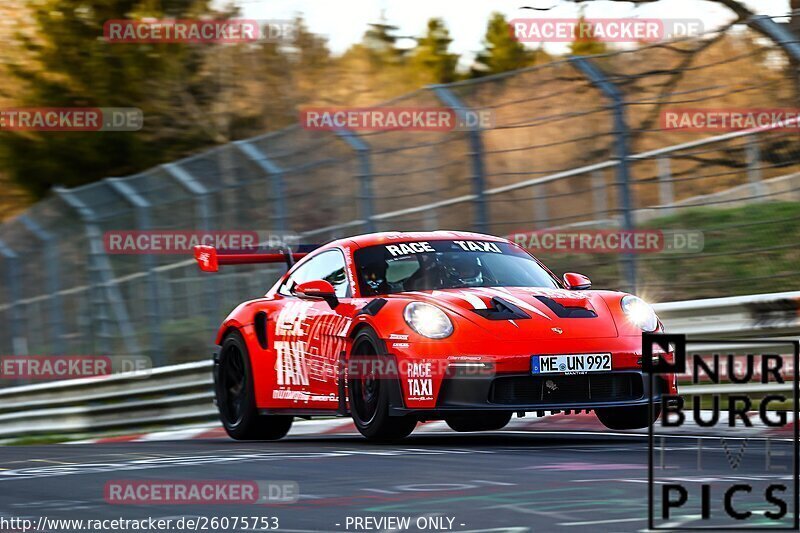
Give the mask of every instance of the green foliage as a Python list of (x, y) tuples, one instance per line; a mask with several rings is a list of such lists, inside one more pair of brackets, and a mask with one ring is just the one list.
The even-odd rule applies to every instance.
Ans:
[[(677, 253), (641, 254), (637, 256), (639, 284), (638, 292), (654, 302), (673, 301), (717, 297), (721, 295), (740, 295), (799, 290), (800, 286), (796, 274), (800, 253), (795, 245), (787, 242), (787, 235), (797, 235), (800, 231), (800, 202), (776, 202), (754, 203), (739, 207), (700, 207), (681, 210), (679, 214), (656, 218), (641, 225), (640, 229), (668, 231), (701, 231), (704, 237), (703, 250), (698, 253)], [(577, 271), (586, 274), (593, 280), (595, 288), (617, 288), (620, 273), (618, 258), (607, 259), (587, 254), (542, 254), (536, 254), (555, 272)]]
[(295, 60), (295, 65), (303, 69), (323, 69), (329, 64), (331, 57), (330, 52), (324, 39), (310, 31), (301, 17), (297, 17), (294, 22), (294, 34), (292, 44), (293, 52), (292, 56)]
[(484, 40), (484, 50), (479, 53), (476, 58), (476, 64), (472, 69), (472, 76), (477, 77), (520, 69), (531, 65), (550, 60), (550, 56), (541, 48), (533, 51), (526, 49), (524, 45), (518, 41), (511, 31), (508, 22), (501, 13), (493, 13), (488, 25)]
[[(3, 107), (132, 107), (141, 109), (145, 120), (142, 130), (133, 132), (26, 132), (0, 131), (0, 174), (39, 198), (55, 185), (74, 187), (112, 176), (127, 176), (221, 143), (281, 128), (296, 122), (298, 108), (307, 105), (371, 105), (408, 92), (426, 84), (451, 82), (461, 77), (457, 71), (458, 55), (450, 51), (451, 36), (442, 19), (431, 19), (413, 48), (401, 47), (397, 28), (384, 19), (370, 25), (362, 41), (340, 57), (332, 56), (324, 38), (312, 33), (298, 17), (292, 41), (279, 44), (264, 42), (243, 45), (114, 43), (103, 40), (104, 22), (120, 19), (155, 19), (228, 18), (238, 14), (232, 10), (216, 10), (214, 0), (27, 0), (27, 8), (8, 47), (0, 55), (0, 96)], [(495, 13), (487, 27), (486, 50), (479, 55), (475, 75), (508, 71), (551, 59), (543, 50), (528, 50), (512, 36), (504, 16)]]
[(399, 28), (388, 23), (383, 15), (380, 22), (369, 24), (369, 28), (365, 33), (363, 39), (363, 44), (368, 50), (372, 52), (374, 59), (392, 64), (396, 64), (402, 62), (405, 55), (405, 51), (397, 47), (397, 42), (399, 38), (395, 34)]
[(177, 0), (157, 2), (149, 0), (44, 0), (31, 5), (34, 27), (16, 36), (24, 55), (6, 67), (22, 88), (15, 104), (20, 107), (138, 107), (144, 112), (145, 128), (138, 132), (3, 132), (0, 136), (0, 164), (12, 179), (39, 196), (54, 184), (74, 186), (112, 175), (129, 174), (209, 143), (213, 140), (204, 129), (203, 110), (219, 90), (212, 73), (201, 69), (210, 56), (211, 48), (201, 45), (108, 43), (103, 38), (103, 25), (107, 20), (134, 17), (166, 17), (189, 18), (212, 13), (209, 0)]
[(607, 45), (596, 37), (594, 28), (587, 20), (582, 11), (579, 19), (578, 28), (573, 40), (570, 44), (570, 55), (575, 56), (581, 56), (596, 55), (605, 53), (608, 49)]
[(456, 80), (456, 67), (458, 60), (458, 55), (447, 52), (452, 41), (443, 20), (436, 18), (428, 20), (426, 35), (418, 39), (417, 46), (413, 53), (413, 66), (425, 83), (447, 83)]

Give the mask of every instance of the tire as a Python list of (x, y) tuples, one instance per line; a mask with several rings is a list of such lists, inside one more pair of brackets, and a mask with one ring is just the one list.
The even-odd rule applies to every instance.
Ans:
[(235, 440), (279, 440), (287, 434), (292, 424), (293, 416), (260, 415), (255, 403), (254, 384), (252, 369), (246, 344), (239, 331), (227, 335), (222, 344), (214, 375), (216, 399), (221, 421), (228, 435)]
[(512, 414), (511, 412), (479, 412), (447, 417), (445, 420), (448, 426), (455, 431), (460, 432), (494, 431), (499, 430), (506, 426), (510, 421)]
[(612, 408), (595, 409), (595, 414), (603, 425), (609, 429), (616, 430), (642, 429), (651, 426), (658, 418), (661, 411), (661, 404), (654, 404), (654, 416), (650, 420), (649, 405)]
[(351, 416), (358, 431), (365, 437), (374, 441), (392, 441), (407, 437), (414, 430), (418, 420), (412, 416), (389, 416), (391, 378), (385, 376), (381, 379), (375, 379), (375, 374), (368, 371), (368, 365), (358, 363), (358, 361), (374, 362), (378, 356), (386, 354), (384, 344), (372, 329), (364, 329), (355, 336), (351, 356), (352, 368), (358, 369), (356, 376), (348, 376), (348, 386)]

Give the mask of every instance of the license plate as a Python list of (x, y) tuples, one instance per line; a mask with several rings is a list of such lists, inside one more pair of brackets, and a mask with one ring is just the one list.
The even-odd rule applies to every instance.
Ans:
[(600, 372), (612, 370), (610, 353), (600, 353), (596, 354), (547, 355), (536, 356), (532, 356), (532, 374), (575, 373)]

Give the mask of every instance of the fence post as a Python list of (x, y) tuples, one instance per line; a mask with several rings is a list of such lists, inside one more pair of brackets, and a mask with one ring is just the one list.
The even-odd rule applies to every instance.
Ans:
[(243, 140), (232, 143), (265, 173), (269, 177), (270, 183), (270, 190), (273, 197), (272, 208), (273, 213), (271, 216), (275, 222), (277, 230), (281, 232), (286, 232), (289, 228), (286, 205), (286, 200), (284, 178), (284, 170), (273, 162), (256, 146), (248, 141)]
[[(800, 64), (800, 44), (796, 35), (789, 29), (787, 24), (777, 23), (772, 17), (765, 15), (754, 15), (747, 20), (747, 24), (768, 37), (785, 51), (790, 58), (791, 64), (795, 69), (795, 91), (800, 93), (800, 81), (797, 69)], [(761, 180), (760, 161), (760, 147), (752, 141), (747, 147), (748, 171), (748, 178), (757, 196), (767, 194), (764, 185)], [(767, 198), (756, 198), (758, 202)]]
[[(657, 158), (659, 189), (659, 202), (661, 206), (671, 206), (674, 204), (674, 183), (672, 179), (671, 168), (671, 161), (669, 157), (663, 156)], [(665, 214), (671, 214), (674, 209), (669, 207), (661, 211)]]
[(756, 202), (764, 201), (765, 189), (761, 173), (761, 155), (760, 147), (757, 141), (749, 139), (746, 149), (747, 165), (747, 176), (755, 197)]
[(765, 15), (756, 15), (751, 17), (747, 20), (747, 24), (767, 36), (782, 48), (796, 61), (800, 61), (800, 44), (798, 41), (797, 36), (787, 29), (786, 25), (777, 23), (769, 16)]
[(112, 336), (109, 327), (111, 319), (104, 307), (109, 307), (114, 316), (117, 329), (121, 336), (126, 352), (130, 354), (140, 354), (139, 345), (126, 308), (116, 281), (113, 277), (113, 270), (104, 249), (103, 235), (99, 225), (96, 213), (82, 200), (74, 192), (61, 187), (54, 187), (53, 191), (68, 205), (75, 210), (83, 222), (89, 246), (89, 259), (90, 291), (96, 296), (90, 300), (90, 305), (99, 307), (96, 311), (99, 327), (100, 351), (108, 355), (111, 351), (110, 340)]
[[(142, 266), (147, 273), (148, 283), (146, 299), (149, 347), (148, 352), (151, 357), (155, 366), (162, 366), (168, 363), (164, 358), (166, 354), (164, 347), (162, 327), (163, 319), (160, 309), (159, 300), (158, 274), (155, 269), (156, 263), (154, 256), (150, 253), (143, 253), (141, 257)], [(149, 211), (151, 203), (141, 195), (129, 184), (119, 178), (106, 178), (106, 182), (110, 188), (119, 195), (133, 208), (138, 230), (151, 230)]]
[[(620, 199), (623, 218), (622, 225), (625, 232), (634, 230), (633, 209), (633, 202), (630, 187), (629, 159), (630, 155), (629, 146), (629, 130), (625, 118), (625, 103), (623, 94), (592, 61), (583, 57), (577, 56), (570, 58), (570, 62), (594, 84), (598, 87), (611, 103), (612, 107), (616, 140), (616, 154), (619, 161), (617, 168), (617, 184), (620, 189)], [(624, 267), (624, 275), (630, 292), (635, 292), (637, 285), (636, 255), (628, 253), (623, 255)]]
[(535, 225), (537, 229), (547, 229), (550, 225), (548, 203), (548, 198), (547, 183), (533, 187), (535, 198), (534, 203), (535, 217), (536, 223)]
[(438, 230), (440, 226), (436, 209), (431, 209), (426, 212), (425, 217), (425, 227), (426, 231), (434, 231)]
[(591, 174), (591, 180), (593, 191), (593, 197), (595, 213), (596, 213), (600, 220), (605, 220), (608, 215), (608, 206), (605, 174), (603, 170), (597, 170)]
[(373, 177), (371, 163), (371, 147), (357, 135), (348, 130), (342, 129), (336, 129), (335, 134), (342, 138), (356, 153), (359, 160), (359, 196), (361, 213), (361, 217), (364, 222), (364, 228), (367, 233), (371, 233), (376, 231), (374, 216), (374, 207), (373, 203), (374, 197), (372, 179)]
[(22, 223), (42, 244), (43, 258), (47, 278), (46, 285), (46, 291), (50, 294), (49, 305), (48, 329), (52, 345), (51, 352), (56, 355), (62, 355), (66, 353), (64, 347), (64, 315), (60, 292), (61, 288), (60, 277), (60, 258), (58, 248), (58, 243), (53, 234), (47, 231), (39, 224), (27, 215), (23, 214), (18, 218)]
[[(488, 232), (489, 218), (485, 195), (485, 185), (486, 177), (484, 157), (484, 150), (482, 140), (482, 131), (479, 125), (474, 125), (468, 131), (470, 150), (469, 155), (472, 162), (472, 193), (475, 197), (475, 216), (474, 225), (476, 231), (484, 233)], [(441, 85), (432, 86), (432, 90), (441, 101), (455, 112), (462, 120), (469, 109), (462, 101), (445, 86)]]
[[(209, 202), (209, 195), (211, 191), (206, 187), (184, 168), (175, 163), (170, 163), (161, 166), (180, 185), (194, 197), (196, 217), (199, 222), (201, 231), (211, 231), (211, 206)], [(204, 305), (211, 330), (215, 331), (219, 324), (219, 314), (220, 294), (217, 276), (211, 275), (206, 280), (204, 293)]]
[(11, 353), (15, 355), (27, 355), (27, 339), (23, 334), (23, 322), (20, 308), (21, 304), (21, 279), (19, 265), (19, 255), (1, 240), (0, 242), (0, 256), (3, 257), (6, 264), (6, 278), (4, 281), (7, 285), (9, 294), (11, 301), (8, 305), (8, 311), (10, 331), (10, 343)]

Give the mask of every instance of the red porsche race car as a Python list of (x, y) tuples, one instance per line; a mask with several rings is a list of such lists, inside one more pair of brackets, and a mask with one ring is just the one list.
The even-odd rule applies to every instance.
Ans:
[[(223, 264), (289, 262), (289, 270), (263, 297), (240, 304), (223, 322), (217, 335), (214, 371), (217, 406), (226, 431), (234, 440), (279, 439), (288, 433), (294, 417), (351, 416), (359, 432), (372, 440), (398, 439), (409, 435), (420, 421), (443, 419), (455, 431), (497, 430), (507, 425), (513, 413), (593, 410), (604, 425), (612, 429), (644, 428), (651, 424), (648, 375), (642, 372), (642, 332), (664, 331), (653, 309), (638, 297), (618, 292), (593, 290), (587, 277), (569, 272), (561, 280), (519, 245), (499, 237), (467, 232), (438, 231), (409, 233), (391, 232), (364, 235), (333, 241), (306, 254), (219, 251), (207, 246), (197, 246), (194, 254), (202, 270), (215, 271)], [(654, 417), (658, 417), (662, 395), (678, 393), (674, 374), (654, 377)]]

